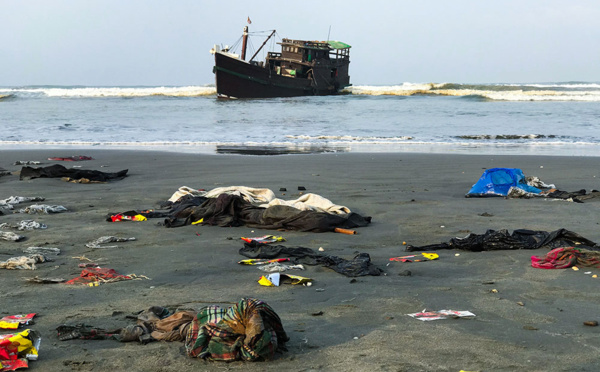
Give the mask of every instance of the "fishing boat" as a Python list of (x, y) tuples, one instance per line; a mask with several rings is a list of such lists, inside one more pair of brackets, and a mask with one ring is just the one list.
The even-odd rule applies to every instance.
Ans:
[(281, 45), (281, 52), (268, 52), (265, 61), (254, 61), (257, 55), (275, 33), (274, 29), (253, 56), (246, 60), (246, 54), (248, 35), (248, 25), (243, 29), (241, 56), (230, 51), (229, 47), (222, 48), (216, 45), (211, 51), (215, 58), (215, 65), (213, 71), (215, 75), (217, 96), (224, 98), (256, 98), (287, 97), (317, 95), (329, 95), (338, 94), (344, 88), (350, 86), (349, 67), (349, 52), (351, 45), (338, 41), (315, 41), (297, 40), (284, 38), (276, 44)]

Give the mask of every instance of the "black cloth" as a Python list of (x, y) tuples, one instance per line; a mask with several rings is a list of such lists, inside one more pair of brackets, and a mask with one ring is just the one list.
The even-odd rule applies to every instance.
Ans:
[(366, 275), (379, 276), (383, 271), (372, 264), (368, 253), (359, 253), (351, 260), (344, 259), (337, 256), (321, 254), (310, 248), (300, 247), (286, 247), (282, 245), (272, 245), (253, 242), (250, 243), (245, 243), (243, 248), (240, 248), (239, 253), (249, 258), (253, 258), (270, 259), (280, 257), (290, 258), (295, 263), (299, 263), (309, 265), (319, 265), (330, 268), (339, 273), (349, 277), (366, 276)]
[(203, 218), (202, 224), (227, 227), (246, 226), (253, 228), (272, 229), (280, 229), (315, 232), (327, 232), (339, 227), (349, 229), (367, 226), (371, 221), (371, 217), (364, 217), (355, 213), (343, 215), (336, 215), (323, 212), (310, 211), (302, 211), (292, 207), (280, 205), (265, 208), (256, 206), (246, 201), (242, 197), (228, 194), (222, 194), (215, 198), (209, 198), (199, 206), (192, 206), (178, 210), (178, 212), (165, 220), (164, 224), (168, 227), (178, 227), (190, 224)]
[(507, 229), (497, 230), (489, 230), (484, 234), (470, 234), (463, 238), (452, 238), (449, 242), (422, 246), (407, 246), (406, 251), (426, 251), (444, 249), (457, 249), (475, 252), (497, 250), (534, 249), (542, 248), (575, 247), (583, 248), (593, 250), (600, 250), (600, 247), (594, 242), (589, 240), (574, 232), (564, 229), (555, 230), (551, 232), (522, 229), (515, 230), (510, 235)]
[(27, 179), (31, 179), (44, 177), (49, 178), (56, 178), (69, 177), (73, 179), (80, 179), (85, 178), (91, 181), (106, 182), (110, 180), (114, 180), (121, 179), (127, 176), (128, 169), (113, 173), (108, 173), (95, 170), (90, 170), (67, 168), (61, 165), (56, 164), (51, 166), (34, 168), (26, 166), (22, 167), (20, 174), (20, 180)]
[(564, 200), (572, 198), (573, 202), (582, 203), (588, 201), (600, 200), (600, 191), (593, 190), (588, 194), (585, 189), (582, 189), (577, 191), (571, 192), (562, 191), (558, 190), (551, 192), (545, 195), (547, 198), (562, 199)]

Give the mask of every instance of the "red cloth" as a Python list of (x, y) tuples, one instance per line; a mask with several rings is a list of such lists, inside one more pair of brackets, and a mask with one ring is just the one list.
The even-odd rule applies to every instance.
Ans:
[(531, 256), (532, 267), (544, 269), (559, 269), (568, 268), (577, 265), (585, 266), (600, 267), (600, 253), (589, 251), (583, 251), (573, 247), (562, 247), (553, 249), (544, 256)]
[(114, 269), (106, 268), (87, 268), (81, 271), (80, 276), (72, 279), (64, 283), (67, 284), (86, 284), (97, 281), (101, 280), (116, 279), (121, 279), (126, 280), (131, 279), (131, 277), (117, 273)]

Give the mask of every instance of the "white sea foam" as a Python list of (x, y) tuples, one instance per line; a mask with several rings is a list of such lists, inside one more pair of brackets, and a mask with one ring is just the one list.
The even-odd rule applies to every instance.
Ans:
[(182, 97), (191, 97), (213, 95), (217, 93), (215, 87), (199, 86), (185, 86), (183, 87), (79, 87), (72, 88), (70, 87), (59, 87), (27, 88), (0, 89), (0, 92), (20, 95), (20, 93), (41, 95), (49, 97), (74, 97), (85, 98), (108, 97), (138, 97), (159, 96)]
[[(394, 86), (354, 86), (346, 89), (348, 92), (358, 95), (388, 95), (403, 96), (426, 95), (451, 96), (467, 97), (468, 96), (477, 96), (491, 100), (506, 101), (577, 101), (600, 102), (600, 90), (594, 90), (590, 88), (600, 87), (598, 84), (586, 84), (585, 87), (591, 90), (552, 90), (550, 85), (539, 85), (540, 88), (548, 88), (543, 90), (536, 90), (514, 89), (516, 87), (531, 87), (534, 85), (481, 85), (474, 89), (467, 84), (463, 90), (458, 85), (458, 89), (444, 89), (451, 84), (415, 84), (403, 83), (405, 84)], [(582, 85), (555, 85), (555, 87), (574, 87), (581, 88)], [(507, 89), (502, 89), (502, 87), (507, 87)]]

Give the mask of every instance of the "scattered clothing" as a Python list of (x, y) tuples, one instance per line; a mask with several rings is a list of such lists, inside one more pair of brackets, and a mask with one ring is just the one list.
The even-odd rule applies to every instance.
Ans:
[(256, 206), (235, 195), (222, 194), (215, 198), (209, 198), (199, 206), (192, 206), (182, 210), (177, 210), (177, 213), (164, 220), (165, 227), (177, 227), (191, 224), (202, 219), (202, 225), (231, 226), (247, 226), (251, 228), (278, 229), (319, 232), (332, 232), (336, 227), (351, 228), (366, 226), (370, 223), (372, 217), (363, 217), (355, 213), (344, 215), (337, 215), (309, 210), (303, 211), (288, 206), (278, 205), (267, 208)]
[(199, 190), (186, 186), (181, 186), (168, 200), (168, 202), (174, 203), (178, 201), (183, 197), (187, 195), (188, 196), (196, 197), (197, 196), (203, 196), (207, 193), (205, 190)]
[(269, 305), (257, 299), (247, 298), (226, 309), (216, 306), (203, 307), (198, 313), (190, 311), (178, 311), (172, 314), (165, 307), (155, 306), (137, 314), (135, 325), (113, 330), (108, 330), (83, 324), (58, 326), (57, 331), (59, 340), (83, 339), (87, 340), (110, 339), (123, 342), (138, 341), (143, 344), (154, 340), (173, 341), (184, 341), (187, 356), (220, 361), (233, 361), (237, 360), (256, 361), (272, 359), (276, 351), (285, 351), (285, 343), (289, 340), (279, 317)]
[(309, 248), (300, 247), (294, 248), (290, 248), (280, 245), (272, 245), (254, 243), (245, 243), (243, 248), (238, 251), (242, 255), (251, 258), (271, 259), (280, 256), (290, 257), (295, 264), (320, 265), (331, 269), (339, 273), (349, 277), (365, 276), (368, 275), (377, 276), (381, 275), (383, 271), (372, 264), (368, 253), (359, 253), (351, 260), (347, 260), (336, 256), (321, 254)]
[(66, 279), (62, 278), (57, 278), (43, 277), (41, 278), (37, 276), (36, 276), (32, 278), (27, 278), (25, 279), (27, 282), (43, 284), (50, 284), (61, 283), (66, 281)]
[(290, 265), (284, 264), (277, 262), (273, 263), (271, 263), (263, 265), (259, 265), (258, 268), (259, 270), (267, 272), (281, 272), (289, 270), (303, 270), (305, 269), (303, 265), (299, 264), (295, 265)]
[(27, 202), (34, 202), (43, 201), (46, 199), (38, 196), (32, 197), (10, 196), (11, 197), (1, 200), (0, 201), (0, 207), (3, 207), (9, 209), (13, 209), (14, 207), (13, 206), (20, 203)]
[(237, 304), (227, 309), (223, 309), (217, 306), (209, 306), (204, 308), (194, 317), (186, 337), (185, 345), (188, 356), (221, 361), (232, 361), (239, 360), (252, 361), (267, 360), (272, 358), (276, 351), (284, 351), (286, 343), (289, 339), (283, 328), (280, 318), (269, 305), (259, 300), (249, 298), (240, 300)]
[(81, 272), (80, 276), (72, 279), (65, 282), (65, 284), (81, 284), (90, 286), (94, 286), (100, 283), (110, 283), (125, 280), (131, 280), (134, 278), (129, 275), (124, 275), (117, 273), (114, 269), (106, 268), (101, 268), (97, 267), (95, 268), (86, 268)]
[(52, 260), (42, 254), (33, 254), (28, 256), (24, 256), (12, 257), (5, 261), (0, 261), (0, 268), (14, 270), (14, 269), (25, 270), (37, 270), (36, 264), (41, 263), (47, 262)]
[(118, 246), (109, 246), (101, 245), (107, 243), (118, 242), (135, 241), (136, 239), (135, 237), (127, 238), (121, 238), (113, 236), (103, 236), (99, 238), (86, 244), (86, 247), (98, 249), (99, 248), (107, 249), (118, 248)]
[(9, 228), (16, 229), (20, 231), (27, 230), (42, 229), (46, 229), (47, 225), (38, 222), (33, 220), (23, 220), (16, 224), (4, 223), (0, 223), (0, 228)]
[(20, 210), (19, 209), (18, 213), (37, 214), (46, 214), (59, 213), (67, 211), (66, 207), (58, 205), (35, 204)]
[(600, 252), (572, 247), (560, 247), (552, 250), (544, 256), (532, 256), (531, 259), (532, 267), (543, 269), (562, 269), (576, 266), (595, 267), (600, 268)]
[(444, 319), (451, 318), (463, 318), (465, 317), (470, 318), (475, 317), (475, 314), (469, 311), (444, 310), (426, 312), (424, 309), (423, 312), (408, 314), (407, 315), (422, 321), (428, 321)]
[(42, 254), (46, 256), (51, 255), (59, 255), (62, 251), (58, 248), (50, 247), (28, 247), (23, 250), (24, 253), (31, 254)]
[(337, 205), (325, 198), (316, 194), (307, 193), (294, 200), (285, 200), (277, 198), (273, 199), (266, 204), (259, 205), (266, 208), (276, 205), (285, 205), (293, 207), (300, 210), (311, 210), (333, 214), (347, 214), (352, 212), (348, 207)]
[(14, 241), (20, 241), (25, 239), (25, 236), (19, 235), (13, 232), (0, 232), (0, 238), (1, 240)]
[(66, 177), (77, 180), (84, 178), (90, 181), (94, 181), (107, 182), (111, 180), (120, 180), (127, 176), (128, 170), (124, 170), (114, 173), (108, 173), (95, 170), (69, 169), (61, 165), (51, 165), (53, 166), (34, 168), (26, 166), (21, 168), (20, 178), (21, 180), (26, 179), (31, 179), (44, 177), (49, 178), (61, 178)]
[(600, 246), (576, 233), (563, 229), (556, 230), (551, 232), (537, 231), (522, 229), (515, 230), (510, 235), (506, 229), (497, 231), (493, 230), (489, 230), (484, 234), (470, 234), (463, 238), (452, 238), (449, 242), (422, 246), (407, 246), (406, 251), (430, 251), (442, 249), (457, 249), (476, 252), (497, 250), (531, 249), (546, 248), (569, 247), (574, 246), (591, 250), (600, 250)]
[(209, 191), (196, 190), (183, 185), (181, 188), (172, 195), (169, 201), (174, 202), (178, 201), (183, 195), (201, 196), (207, 198), (216, 198), (222, 194), (234, 195), (241, 197), (246, 201), (252, 204), (259, 204), (260, 207), (266, 208), (276, 205), (285, 205), (293, 207), (300, 210), (311, 210), (335, 214), (346, 214), (351, 213), (350, 209), (344, 206), (336, 205), (329, 200), (319, 195), (311, 193), (305, 194), (294, 200), (285, 200), (277, 198), (275, 194), (272, 190), (265, 188), (255, 188), (244, 186), (232, 186), (216, 188)]
[(76, 156), (66, 157), (49, 157), (48, 160), (57, 161), (76, 161), (95, 160), (91, 157), (89, 156), (85, 156), (77, 155)]
[(63, 325), (57, 327), (57, 335), (59, 340), (62, 341), (77, 339), (92, 340), (104, 340), (111, 339), (118, 340), (120, 329), (110, 331), (80, 323), (73, 326)]

